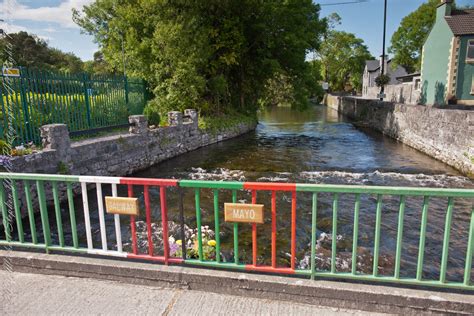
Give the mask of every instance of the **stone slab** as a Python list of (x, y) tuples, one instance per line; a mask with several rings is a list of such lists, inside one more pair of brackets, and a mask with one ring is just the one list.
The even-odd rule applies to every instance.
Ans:
[(0, 271), (0, 280), (9, 281), (8, 294), (5, 287), (0, 288), (0, 294), (2, 298), (0, 309), (3, 315), (52, 315), (56, 314), (69, 315), (132, 315), (136, 314), (145, 315), (316, 315), (378, 315), (374, 313), (325, 307), (281, 301), (257, 299), (206, 292), (137, 285), (111, 281), (80, 278)]

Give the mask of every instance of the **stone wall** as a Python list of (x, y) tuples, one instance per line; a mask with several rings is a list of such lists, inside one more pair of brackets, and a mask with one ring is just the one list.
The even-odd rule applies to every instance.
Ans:
[[(420, 101), (421, 94), (420, 90), (415, 89), (413, 84), (397, 84), (395, 85), (389, 85), (385, 86), (385, 92), (386, 96), (385, 100), (391, 102), (410, 104), (414, 105), (419, 103)], [(366, 93), (362, 96), (367, 99), (377, 99), (377, 97), (380, 92), (380, 87), (368, 87)]]
[(44, 150), (34, 154), (20, 157), (16, 157), (11, 160), (13, 172), (36, 173), (47, 173), (51, 174), (62, 173), (77, 175), (124, 176), (147, 168), (162, 161), (196, 149), (205, 146), (238, 136), (254, 129), (257, 125), (242, 123), (232, 128), (215, 133), (206, 132), (198, 128), (197, 114), (191, 110), (187, 110), (188, 121), (184, 122), (182, 112), (169, 112), (170, 126), (151, 129), (147, 128), (147, 122), (144, 116), (132, 116), (128, 119), (133, 125), (128, 133), (88, 139), (74, 142), (70, 141), (66, 126), (59, 124), (47, 125), (42, 128), (42, 133)]
[[(146, 118), (141, 115), (133, 116), (129, 118), (131, 125), (129, 133), (125, 133), (71, 142), (66, 126), (62, 124), (44, 125), (41, 130), (44, 149), (40, 152), (25, 156), (11, 158), (12, 172), (31, 173), (85, 175), (104, 176), (125, 176), (144, 169), (165, 160), (196, 149), (241, 135), (255, 129), (256, 123), (242, 123), (231, 128), (214, 133), (205, 131), (198, 128), (198, 116), (195, 110), (185, 110), (185, 120), (181, 112), (169, 112), (169, 126), (149, 130)], [(59, 185), (60, 200), (66, 200), (65, 186)], [(24, 195), (23, 188), (19, 187), (20, 203), (24, 206)], [(34, 205), (37, 203), (37, 191), (32, 188), (31, 193)], [(47, 184), (46, 189), (48, 201), (51, 202), (51, 188)], [(73, 189), (76, 194), (80, 192), (79, 186), (75, 185)], [(22, 213), (26, 214), (26, 208), (22, 207)]]
[(383, 102), (351, 97), (345, 97), (327, 96), (326, 101), (327, 106), (341, 113), (350, 118), (385, 134), (427, 154), (457, 169), (470, 177), (474, 177), (474, 111), (465, 110), (443, 109), (418, 105), (411, 105), (389, 102)]

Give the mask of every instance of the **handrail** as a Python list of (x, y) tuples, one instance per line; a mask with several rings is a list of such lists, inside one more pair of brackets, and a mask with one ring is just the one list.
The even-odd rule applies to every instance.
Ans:
[[(293, 274), (318, 278), (337, 278), (375, 282), (383, 282), (474, 290), (471, 278), (474, 249), (474, 189), (434, 188), (280, 183), (164, 179), (9, 173), (0, 173), (0, 205), (3, 227), (0, 231), (0, 245), (75, 253), (79, 253), (163, 262), (167, 264), (181, 264), (283, 274)], [(270, 265), (260, 265), (257, 223), (251, 223), (252, 261), (246, 263), (239, 255), (239, 232), (244, 224), (235, 222), (221, 222), (223, 205), (221, 195), (227, 191), (231, 194), (233, 203), (238, 203), (238, 193), (245, 194), (245, 200), (251, 195), (251, 204), (265, 204), (269, 211), (267, 222), (260, 225), (271, 225)], [(331, 202), (330, 236), (337, 236), (340, 223), (340, 213), (348, 209), (341, 209), (342, 197), (347, 194), (354, 196), (352, 240), (350, 271), (339, 271), (337, 266), (338, 252), (337, 238), (332, 238), (328, 270), (318, 270), (316, 266), (318, 214), (324, 210), (320, 199), (329, 197)], [(441, 246), (439, 280), (429, 279), (423, 276), (425, 247), (430, 237), (427, 233), (431, 197), (447, 199), (444, 226), (444, 233), (440, 241)], [(137, 239), (137, 226), (135, 215), (113, 215), (115, 234), (106, 229), (107, 223), (103, 186), (110, 186), (112, 197), (119, 197), (119, 185), (125, 189), (128, 197), (138, 196), (144, 203), (147, 245), (145, 251)], [(410, 197), (424, 197), (420, 206), (421, 221), (416, 262), (416, 276), (403, 277), (402, 253), (404, 248), (404, 228), (406, 200)], [(450, 281), (447, 273), (450, 262), (450, 241), (454, 214), (459, 206), (459, 202), (470, 210), (465, 252), (464, 269), (462, 281)], [(375, 217), (371, 274), (361, 273), (358, 269), (358, 247), (361, 205), (361, 196), (376, 196)], [(399, 197), (398, 208), (398, 223), (394, 229), (396, 233), (396, 249), (394, 255), (394, 271), (392, 276), (379, 274), (385, 196)], [(310, 265), (305, 269), (297, 267), (297, 226), (298, 216), (306, 206), (296, 201), (305, 196), (311, 197), (311, 222)], [(290, 194), (288, 218), (290, 233), (290, 258), (287, 266), (277, 266), (277, 235), (281, 233), (277, 228), (277, 215), (278, 209), (277, 194)], [(171, 248), (177, 246), (169, 241), (169, 212), (167, 191), (177, 187), (179, 209), (178, 220), (181, 227), (181, 255), (177, 257), (171, 253)], [(163, 250), (155, 250), (152, 233), (154, 224), (152, 206), (155, 200), (150, 193), (152, 187), (158, 188), (159, 193)], [(203, 237), (202, 215), (213, 219), (215, 236), (215, 256), (211, 259), (205, 257), (206, 241)], [(221, 228), (231, 224), (233, 233), (233, 262), (225, 262), (221, 254)], [(186, 241), (191, 240), (185, 234), (185, 225), (196, 229), (196, 252), (191, 258), (187, 253)], [(124, 250), (121, 220), (124, 216), (130, 219), (131, 251)], [(184, 217), (184, 192), (190, 191), (194, 194), (195, 217)], [(202, 192), (211, 192), (210, 213), (203, 213), (202, 202), (205, 197)], [(83, 216), (77, 215), (74, 197), (79, 186)], [(89, 197), (90, 191), (95, 191), (97, 205), (91, 206)], [(93, 227), (99, 227), (99, 244), (93, 236)], [(69, 211), (67, 216), (61, 213), (62, 201)], [(271, 193), (270, 202), (266, 201), (267, 195), (260, 195), (260, 191)], [(72, 238), (65, 238), (69, 230)], [(78, 231), (78, 226), (84, 227), (84, 231)], [(52, 226), (58, 233), (51, 233)], [(7, 209), (11, 201), (12, 210)]]

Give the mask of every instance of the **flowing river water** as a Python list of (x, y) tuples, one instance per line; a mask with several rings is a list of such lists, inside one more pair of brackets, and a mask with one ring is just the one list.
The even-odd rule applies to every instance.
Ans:
[[(474, 182), (447, 165), (401, 143), (371, 130), (358, 128), (334, 111), (322, 106), (313, 106), (301, 112), (284, 107), (278, 107), (259, 113), (259, 125), (255, 131), (234, 139), (199, 149), (158, 164), (135, 175), (144, 177), (187, 179), (284, 182), (364, 185), (431, 187), (474, 188)], [(447, 199), (431, 198), (429, 206), (424, 272), (426, 277), (438, 277)], [(448, 275), (454, 279), (459, 279), (463, 271), (468, 228), (472, 201), (456, 200), (451, 233), (450, 257)], [(422, 198), (407, 198), (405, 214), (402, 259), (402, 274), (412, 277), (415, 271), (421, 221)], [(393, 274), (393, 259), (395, 253), (399, 203), (399, 196), (385, 196), (383, 200), (381, 252), (381, 273)], [(371, 267), (374, 238), (376, 196), (362, 195), (359, 234), (359, 268), (365, 272)], [(353, 227), (354, 195), (342, 195), (339, 202), (338, 221), (338, 269), (347, 271), (350, 261)], [(297, 198), (297, 261), (302, 268), (309, 265), (309, 249), (311, 226), (311, 194), (300, 193)], [(330, 244), (332, 224), (332, 194), (321, 194), (318, 200), (318, 267), (323, 269), (328, 267), (330, 255)], [(287, 265), (289, 261), (291, 194), (279, 193), (277, 199), (278, 260), (280, 265)], [(258, 202), (265, 204), (268, 213), (264, 225), (259, 225), (259, 263), (269, 263), (271, 247), (270, 193), (259, 193)], [(243, 261), (251, 262), (251, 225), (240, 224), (240, 256)], [(202, 201), (203, 223), (214, 229), (212, 190), (202, 190), (201, 197)], [(221, 224), (222, 254), (231, 261), (233, 237), (231, 223)], [(194, 193), (190, 190), (185, 192), (186, 223), (195, 223)], [(219, 197), (220, 208), (231, 199), (230, 192), (221, 191)], [(238, 199), (243, 202), (250, 202), (249, 192), (239, 193)], [(177, 197), (171, 194), (170, 205), (177, 205)], [(158, 198), (158, 191), (153, 194)]]
[[(474, 182), (443, 163), (405, 145), (371, 130), (356, 127), (333, 110), (318, 105), (301, 112), (284, 107), (273, 108), (259, 113), (259, 123), (256, 130), (240, 137), (199, 149), (165, 161), (133, 175), (137, 177), (211, 180), (226, 181), (253, 181), (422, 187), (474, 188)], [(447, 198), (431, 198), (429, 204), (424, 264), (424, 277), (436, 279), (439, 275)], [(456, 199), (453, 214), (448, 269), (448, 280), (461, 280), (464, 266), (472, 200)], [(414, 276), (417, 262), (423, 198), (407, 198), (405, 209), (401, 276)], [(379, 270), (382, 275), (393, 274), (397, 233), (399, 202), (399, 196), (383, 196)], [(358, 271), (371, 274), (373, 255), (375, 218), (377, 197), (373, 195), (361, 195), (358, 247)], [(354, 209), (355, 195), (341, 194), (339, 202), (337, 237), (337, 271), (350, 271)], [(332, 223), (332, 194), (319, 194), (317, 214), (317, 268), (328, 269), (330, 262)], [(301, 268), (308, 268), (311, 234), (311, 193), (297, 193), (297, 265)], [(279, 266), (288, 266), (290, 257), (290, 233), (291, 193), (277, 193), (277, 257)], [(266, 207), (265, 223), (258, 226), (258, 264), (270, 264), (271, 254), (270, 192), (258, 192), (258, 201)], [(232, 200), (231, 191), (219, 190), (221, 252), (224, 261), (233, 261), (233, 225), (223, 220), (223, 204)], [(171, 234), (176, 239), (182, 239), (179, 224), (179, 199), (177, 189), (171, 188), (167, 196)], [(161, 232), (161, 215), (158, 189), (150, 188), (155, 248), (162, 251)], [(239, 260), (251, 264), (251, 225), (239, 224)], [(208, 189), (201, 189), (202, 225), (214, 229), (213, 191)], [(189, 227), (188, 238), (197, 225), (193, 190), (184, 190), (185, 223)], [(92, 191), (89, 198), (94, 244), (100, 245), (100, 236), (95, 195)], [(147, 242), (144, 211), (137, 221), (140, 251), (146, 252)], [(85, 244), (81, 199), (75, 201), (81, 245)], [(125, 217), (122, 221), (122, 237), (125, 249), (130, 251), (130, 226)], [(107, 236), (114, 236), (114, 218), (107, 213), (106, 218)], [(244, 191), (238, 193), (238, 201), (250, 203), (250, 192)], [(143, 210), (143, 188), (136, 187), (134, 194), (139, 198)], [(114, 237), (108, 239), (109, 249), (115, 249)], [(119, 186), (119, 196), (126, 196), (126, 187)], [(63, 222), (67, 224), (67, 205), (63, 210)], [(70, 241), (70, 231), (65, 227), (66, 239)], [(104, 187), (104, 194), (110, 194), (110, 188)], [(53, 240), (55, 230), (52, 226)]]

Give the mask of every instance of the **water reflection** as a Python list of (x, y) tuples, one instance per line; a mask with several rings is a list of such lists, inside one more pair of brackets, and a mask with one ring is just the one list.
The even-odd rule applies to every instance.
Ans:
[(283, 107), (270, 109), (259, 114), (260, 123), (255, 131), (229, 141), (202, 148), (159, 164), (139, 174), (143, 176), (172, 176), (178, 173), (182, 178), (195, 167), (210, 170), (220, 168), (245, 171), (249, 179), (254, 179), (270, 173), (280, 172), (325, 171), (372, 172), (377, 171), (416, 174), (439, 174), (460, 175), (456, 170), (414, 149), (371, 130), (357, 128), (334, 111), (323, 106), (314, 106), (302, 112)]

